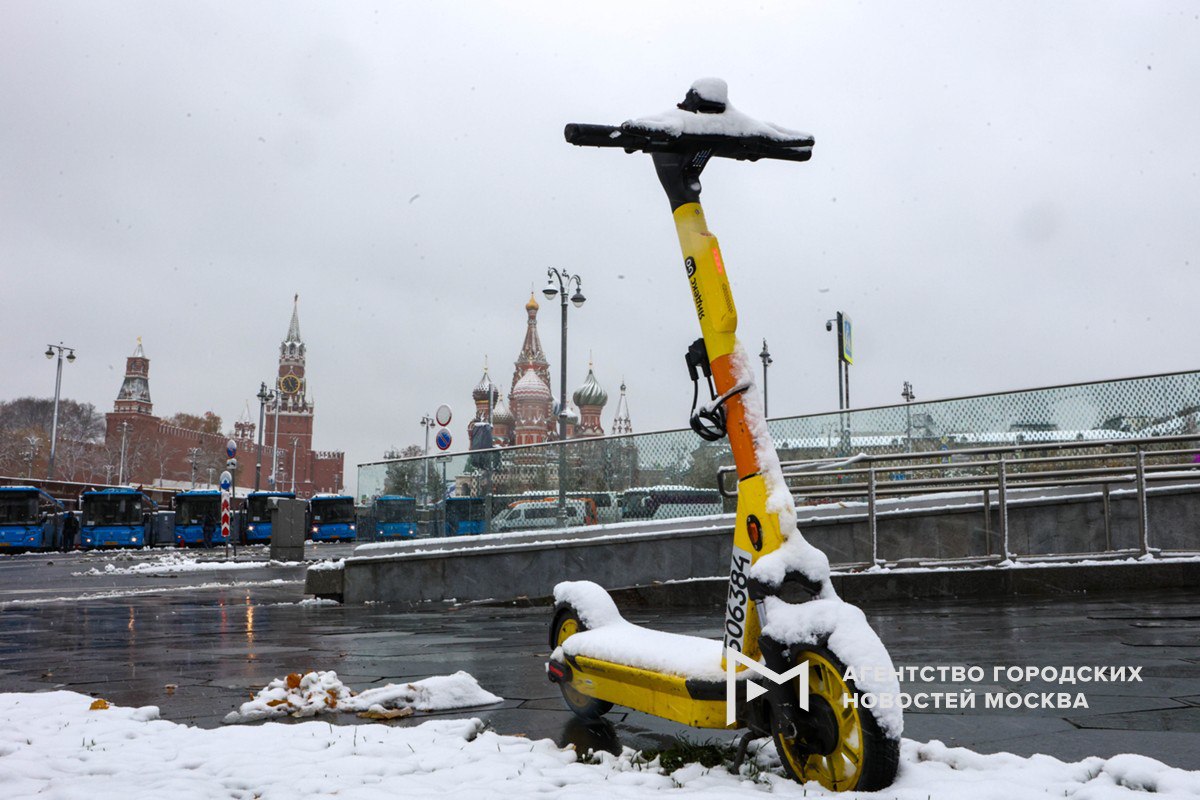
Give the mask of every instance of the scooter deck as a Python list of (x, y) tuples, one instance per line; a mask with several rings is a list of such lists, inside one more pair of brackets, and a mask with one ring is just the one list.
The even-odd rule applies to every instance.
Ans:
[[(584, 695), (694, 727), (723, 729), (729, 727), (726, 722), (726, 692), (724, 682), (685, 677), (602, 660), (582, 655), (564, 655), (561, 660), (551, 659), (550, 672), (553, 680), (564, 680), (575, 690)], [(554, 679), (555, 666), (563, 673), (564, 679)]]

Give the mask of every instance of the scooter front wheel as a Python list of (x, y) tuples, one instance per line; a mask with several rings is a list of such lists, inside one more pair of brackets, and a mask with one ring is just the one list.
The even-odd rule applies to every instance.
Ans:
[(816, 781), (831, 791), (877, 791), (890, 785), (895, 778), (899, 759), (899, 741), (884, 735), (871, 709), (845, 704), (844, 698), (859, 695), (854, 683), (845, 679), (845, 666), (831, 650), (821, 645), (806, 645), (794, 652), (794, 664), (808, 662), (809, 717), (819, 733), (809, 741), (787, 738), (777, 731), (773, 737), (778, 754), (788, 775), (800, 783)]
[[(549, 643), (552, 649), (559, 647), (571, 636), (587, 629), (575, 608), (568, 603), (561, 603), (556, 606), (553, 620), (550, 630)], [(575, 714), (582, 719), (590, 721), (597, 720), (613, 708), (613, 704), (584, 695), (566, 683), (559, 683), (565, 704)]]

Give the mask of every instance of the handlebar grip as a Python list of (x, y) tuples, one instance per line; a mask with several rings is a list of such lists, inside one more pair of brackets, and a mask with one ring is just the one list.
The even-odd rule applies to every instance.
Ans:
[(608, 125), (570, 123), (565, 126), (564, 137), (568, 143), (580, 146), (591, 146), (602, 147), (619, 146), (615, 141), (620, 138), (620, 127)]
[(648, 152), (653, 149), (661, 149), (669, 138), (662, 135), (656, 137), (649, 131), (630, 130), (622, 126), (569, 123), (564, 130), (564, 136), (567, 142), (579, 146), (623, 148), (627, 152), (644, 151)]

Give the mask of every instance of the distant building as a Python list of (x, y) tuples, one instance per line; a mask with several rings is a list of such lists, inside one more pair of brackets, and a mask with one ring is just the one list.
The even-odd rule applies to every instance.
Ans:
[[(224, 469), (227, 440), (232, 437), (238, 444), (239, 469), (235, 480), (240, 487), (253, 486), (257, 459), (256, 426), (246, 409), (234, 426), (233, 435), (192, 430), (175, 426), (154, 415), (149, 383), (149, 363), (140, 338), (132, 355), (127, 358), (126, 372), (112, 411), (106, 415), (106, 449), (125, 463), (125, 483), (185, 488), (193, 483), (210, 486)], [(268, 406), (264, 428), (261, 488), (270, 488), (272, 457), (275, 453), (275, 477), (279, 490), (294, 490), (301, 496), (341, 490), (344, 480), (344, 453), (312, 450), (314, 406), (308, 395), (305, 373), (305, 346), (300, 336), (297, 301), (285, 341), (281, 344), (276, 389), (280, 398), (277, 416), (273, 406)], [(279, 434), (276, 439), (274, 420), (278, 419)]]
[[(476, 411), (468, 429), (472, 435), (478, 425), (487, 421), (490, 408), (494, 445), (499, 446), (536, 444), (559, 439), (557, 404), (553, 395), (550, 367), (541, 343), (537, 327), (538, 303), (532, 294), (525, 307), (527, 317), (525, 336), (516, 360), (507, 401), (492, 381), (487, 368), (472, 393)], [(576, 389), (566, 407), (566, 438), (591, 438), (605, 435), (601, 417), (609, 396), (595, 376), (593, 364), (589, 363), (588, 373), (582, 385)], [(613, 422), (613, 433), (633, 433), (625, 398), (625, 386), (622, 382), (621, 396)]]

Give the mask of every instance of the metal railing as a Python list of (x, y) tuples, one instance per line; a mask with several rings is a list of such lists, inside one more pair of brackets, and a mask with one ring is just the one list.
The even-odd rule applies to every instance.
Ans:
[[(883, 469), (888, 457), (910, 454), (926, 458), (909, 469), (913, 478), (938, 479), (957, 475), (915, 473), (916, 466), (966, 458), (974, 452), (1021, 454), (1021, 459), (1052, 457), (1068, 442), (1102, 453), (1106, 442), (1193, 435), (1200, 432), (1200, 372), (1192, 371), (859, 409), (825, 414), (774, 418), (767, 424), (781, 459), (809, 463), (845, 462), (852, 453), (868, 453), (875, 461), (843, 465)], [(414, 496), (427, 511), (448, 495), (484, 497), (485, 530), (502, 530), (495, 517), (520, 498), (558, 498), (561, 481), (568, 497), (589, 496), (608, 505), (600, 520), (627, 519), (624, 509), (637, 505), (648, 490), (662, 491), (680, 487), (710, 492), (718, 502), (717, 469), (733, 463), (728, 441), (704, 442), (688, 429), (591, 438), (359, 464), (357, 494), (360, 505), (369, 506), (380, 494)], [(655, 518), (711, 515), (712, 502), (692, 504), (677, 503), (655, 511)], [(887, 502), (887, 476), (879, 473), (876, 499)], [(723, 511), (732, 512), (735, 503), (725, 497)], [(992, 495), (999, 491), (994, 478), (988, 478)], [(1088, 467), (1108, 467), (1101, 459)], [(1070, 478), (1045, 476), (1046, 481)], [(681, 402), (681, 419), (687, 402)]]
[[(1161, 554), (1167, 551), (1152, 546), (1148, 497), (1150, 484), (1200, 485), (1200, 434), (1086, 441), (1041, 443), (892, 454), (859, 454), (850, 458), (830, 458), (783, 462), (784, 477), (799, 507), (863, 500), (871, 544), (871, 560), (862, 565), (879, 564), (879, 502), (881, 498), (916, 499), (951, 493), (980, 495), (989, 554), (980, 560), (995, 560)], [(1105, 549), (1078, 553), (1015, 554), (1010, 541), (1009, 511), (1015, 501), (1022, 503), (1054, 497), (1076, 497), (1087, 487), (1096, 487), (1102, 500)], [(1112, 493), (1134, 491), (1137, 511), (1138, 545), (1134, 550), (1113, 547)], [(718, 490), (727, 498), (736, 497), (735, 468), (727, 466), (718, 470)], [(1000, 552), (991, 555), (991, 519), (995, 513)], [(1055, 495), (1031, 494), (1031, 490), (1055, 490)], [(1187, 551), (1200, 550), (1200, 536), (1195, 546)], [(923, 563), (938, 559), (917, 559)]]

